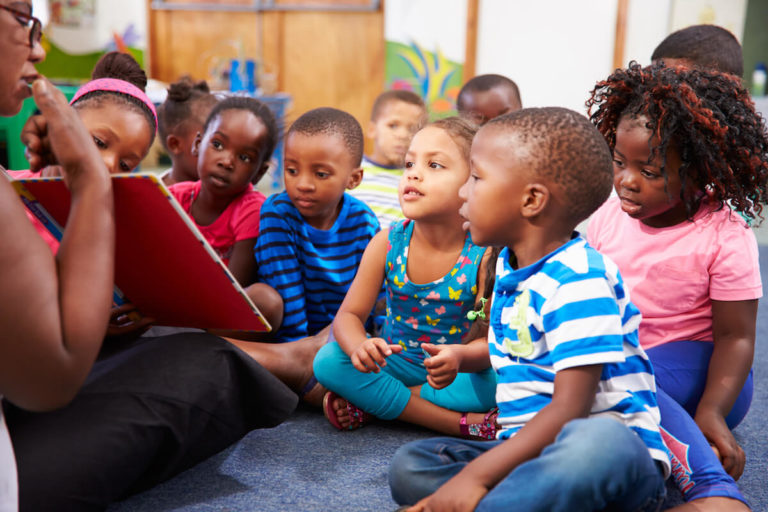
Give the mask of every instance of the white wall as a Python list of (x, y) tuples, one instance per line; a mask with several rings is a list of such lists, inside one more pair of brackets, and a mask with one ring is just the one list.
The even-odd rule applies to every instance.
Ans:
[[(478, 30), (477, 74), (498, 73), (512, 78), (520, 88), (524, 106), (561, 106), (585, 113), (584, 103), (595, 83), (609, 74), (612, 70), (618, 2), (613, 0), (481, 0)], [(654, 48), (668, 33), (670, 0), (635, 0), (630, 2), (625, 50), (625, 65), (632, 58), (646, 65)]]

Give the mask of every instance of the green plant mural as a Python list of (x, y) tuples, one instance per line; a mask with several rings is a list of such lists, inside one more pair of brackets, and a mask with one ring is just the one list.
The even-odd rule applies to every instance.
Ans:
[(446, 117), (455, 114), (455, 103), (458, 92), (463, 82), (463, 64), (449, 60), (442, 54), (439, 48), (434, 52), (428, 51), (414, 42), (409, 45), (391, 41), (386, 42), (386, 69), (385, 76), (387, 89), (400, 89), (413, 91), (421, 96), (427, 105), (432, 119)]

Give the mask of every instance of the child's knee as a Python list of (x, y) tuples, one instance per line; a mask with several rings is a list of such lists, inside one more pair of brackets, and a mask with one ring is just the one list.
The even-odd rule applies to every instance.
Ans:
[(273, 331), (278, 329), (282, 322), (284, 311), (284, 303), (280, 294), (272, 287), (264, 283), (254, 283), (246, 288), (246, 293), (269, 323)]
[(313, 362), (313, 372), (318, 381), (328, 388), (329, 383), (338, 379), (343, 378), (345, 366), (351, 365), (350, 359), (337, 343), (332, 341), (324, 345), (317, 353)]

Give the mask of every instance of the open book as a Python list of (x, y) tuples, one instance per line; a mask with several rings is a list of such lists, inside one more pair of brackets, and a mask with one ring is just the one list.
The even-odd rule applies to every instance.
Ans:
[[(113, 174), (112, 180), (116, 226), (115, 283), (115, 300), (117, 304), (130, 301), (144, 315), (155, 319), (158, 325), (264, 332), (270, 330), (270, 326), (182, 208), (155, 174)], [(70, 207), (70, 194), (61, 178), (28, 178), (11, 182), (27, 207), (55, 237), (60, 240)]]

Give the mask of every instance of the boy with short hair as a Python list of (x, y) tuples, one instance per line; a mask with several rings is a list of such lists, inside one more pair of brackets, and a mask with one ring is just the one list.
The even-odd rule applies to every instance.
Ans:
[(726, 29), (716, 25), (693, 25), (674, 32), (666, 37), (655, 49), (651, 57), (652, 61), (663, 60), (667, 66), (679, 64), (733, 74), (743, 78), (743, 60), (742, 47), (734, 35)]
[(603, 510), (639, 510), (663, 502), (670, 463), (660, 433), (654, 379), (650, 362), (638, 342), (639, 313), (630, 300), (615, 264), (590, 247), (573, 229), (607, 198), (612, 184), (612, 156), (602, 136), (585, 117), (564, 108), (525, 109), (494, 119), (477, 132), (471, 151), (471, 177), (460, 193), (466, 201), (460, 213), (468, 220), (473, 241), (482, 245), (504, 246), (497, 263), (497, 274), (489, 321), (488, 352), (483, 354), (466, 352), (456, 358), (459, 371), (490, 361), (497, 374), (498, 440), (481, 442), (447, 438), (418, 441), (404, 446), (395, 454), (390, 471), (392, 494), (397, 503), (419, 503), (408, 510)]
[(457, 97), (457, 109), (460, 116), (467, 118), (476, 124), (481, 125), (496, 117), (519, 110), (522, 106), (519, 90), (517, 84), (507, 77), (496, 74), (485, 74), (476, 76), (465, 83)]
[(359, 123), (348, 113), (332, 108), (318, 108), (303, 114), (291, 126), (285, 138), (284, 167), (285, 192), (269, 197), (261, 208), (260, 233), (254, 250), (258, 271), (257, 280), (275, 288), (285, 301), (283, 322), (275, 337), (278, 341), (291, 341), (317, 333), (331, 323), (353, 279), (367, 243), (380, 229), (374, 214), (365, 204), (344, 192), (359, 185), (363, 172), (360, 166), (363, 149), (363, 134)]
[(401, 90), (391, 90), (380, 94), (375, 101), (372, 109), (368, 135), (375, 142), (372, 155), (363, 158), (362, 167), (364, 172), (362, 183), (350, 194), (366, 203), (374, 211), (383, 229), (388, 228), (391, 223), (403, 218), (397, 191), (399, 182), (403, 172), (404, 159), (412, 137), (426, 121), (427, 115), (426, 108), (421, 98), (413, 92)]

